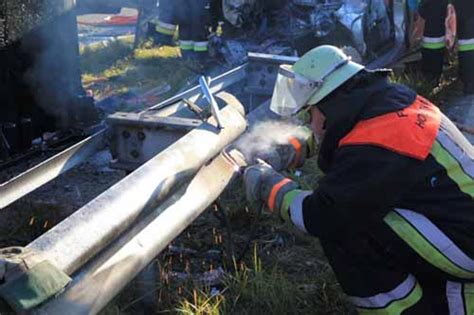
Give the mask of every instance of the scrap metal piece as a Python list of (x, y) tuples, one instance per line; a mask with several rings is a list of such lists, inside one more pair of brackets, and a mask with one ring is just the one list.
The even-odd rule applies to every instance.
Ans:
[(277, 77), (279, 66), (282, 64), (293, 64), (300, 58), (296, 57), (284, 56), (251, 52), (248, 54), (249, 64), (247, 71), (248, 74), (246, 82), (245, 91), (251, 94), (271, 98)]
[(106, 130), (102, 130), (76, 144), (56, 155), (32, 168), (12, 179), (0, 185), (0, 210), (6, 207), (17, 200), (45, 184), (72, 168), (80, 164), (86, 159), (93, 154), (104, 148), (106, 141)]
[(205, 113), (203, 109), (193, 102), (187, 99), (183, 99), (183, 100), (190, 110), (194, 113), (203, 121), (205, 121), (206, 118), (204, 113)]

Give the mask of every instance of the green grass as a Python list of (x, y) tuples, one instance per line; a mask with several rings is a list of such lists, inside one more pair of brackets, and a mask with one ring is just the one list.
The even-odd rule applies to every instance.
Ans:
[(426, 81), (420, 70), (419, 61), (408, 65), (404, 67), (404, 71), (400, 72), (396, 72), (391, 75), (391, 81), (397, 83), (404, 84), (414, 89), (420, 95), (430, 100), (443, 109), (445, 106), (448, 100), (462, 95), (462, 84), (459, 79), (458, 70), (458, 64), (457, 60), (454, 56), (450, 56), (444, 66), (443, 73), (437, 86), (433, 86), (433, 84)]
[(131, 55), (133, 51), (133, 42), (125, 40), (117, 40), (106, 43), (108, 44), (100, 43), (84, 47), (80, 49), (81, 59), (81, 69), (83, 73), (90, 75), (98, 75), (112, 67), (119, 61)]
[(433, 99), (435, 96), (435, 90), (432, 83), (426, 82), (421, 73), (422, 72), (405, 72), (400, 74), (392, 74), (390, 78), (392, 82), (407, 85), (415, 90), (421, 95), (425, 97)]
[(179, 302), (179, 306), (176, 310), (177, 313), (185, 315), (205, 315), (216, 315), (221, 314), (221, 308), (224, 303), (224, 299), (223, 295), (219, 294), (213, 295), (208, 289), (200, 290), (195, 288), (192, 293), (192, 300), (185, 298)]
[(212, 294), (210, 288), (195, 288), (188, 291), (193, 293), (178, 300), (179, 307), (174, 310), (180, 314), (299, 314), (342, 314), (347, 313), (348, 305), (327, 263), (315, 259), (319, 251), (304, 250), (304, 246), (299, 246), (293, 249), (287, 248), (272, 259), (277, 261), (269, 264), (264, 262), (260, 255), (257, 244), (255, 243), (249, 267), (243, 262), (235, 264), (231, 272), (225, 277), (221, 290), (216, 294)]
[[(129, 92), (139, 95), (159, 86), (171, 86), (170, 90), (159, 97), (161, 101), (165, 99), (190, 84), (196, 73), (197, 65), (182, 60), (178, 48), (165, 46), (161, 47), (154, 47), (148, 42), (133, 50), (133, 42), (129, 39), (111, 41), (106, 44), (101, 43), (81, 49), (81, 60), (82, 80), (85, 88), (92, 91), (96, 99), (100, 100), (107, 97), (120, 95)], [(137, 109), (122, 107), (124, 111)]]

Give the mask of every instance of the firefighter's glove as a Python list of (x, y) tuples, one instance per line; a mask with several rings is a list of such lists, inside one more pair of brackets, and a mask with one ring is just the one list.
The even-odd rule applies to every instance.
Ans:
[(261, 163), (247, 168), (244, 174), (244, 179), (246, 194), (248, 201), (253, 203), (258, 202), (262, 202), (266, 204), (270, 212), (277, 213), (284, 218), (287, 216), (287, 212), (288, 206), (285, 206), (285, 196), (291, 192), (297, 190), (298, 185), (294, 182), (275, 171), (272, 167), (266, 164)]
[[(298, 134), (290, 137), (289, 136), (288, 143), (277, 145), (276, 151), (280, 157), (280, 163), (279, 168), (275, 167), (276, 170), (293, 169), (300, 167), (305, 163), (306, 159), (311, 157), (315, 155), (316, 150), (316, 143), (312, 131), (305, 127), (299, 128)], [(266, 162), (268, 160), (262, 159)]]
[(294, 169), (302, 166), (307, 158), (314, 156), (316, 151), (316, 142), (310, 129), (301, 126), (296, 134), (289, 137), (283, 142), (274, 144), (270, 150), (255, 153), (255, 155), (250, 158), (250, 164), (259, 162), (257, 160), (263, 160), (272, 166), (275, 170), (280, 171), (290, 169)]
[(70, 277), (47, 261), (38, 254), (20, 247), (12, 247), (8, 248), (0, 249), (0, 297), (4, 299), (16, 312), (21, 313), (29, 310), (39, 305), (58, 294), (71, 281)]

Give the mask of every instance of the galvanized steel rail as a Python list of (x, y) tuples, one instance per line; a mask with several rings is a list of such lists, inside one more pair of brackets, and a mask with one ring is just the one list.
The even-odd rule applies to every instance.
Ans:
[[(101, 310), (161, 252), (199, 216), (209, 206), (213, 203), (229, 185), (237, 175), (239, 170), (238, 165), (243, 167), (244, 163), (233, 164), (223, 154), (219, 154), (213, 161), (202, 167), (190, 183), (184, 185), (146, 217), (142, 218), (135, 226), (125, 233), (93, 259), (75, 275), (73, 282), (62, 294), (33, 312), (35, 314), (61, 314), (65, 312), (76, 315), (81, 314), (96, 314)], [(249, 114), (248, 121), (252, 124), (266, 118), (271, 118), (273, 114), (269, 111), (267, 102)]]
[(28, 245), (27, 248), (40, 253), (58, 268), (69, 274), (73, 273), (109, 244), (134, 223), (137, 218), (145, 212), (157, 206), (158, 202), (163, 201), (177, 185), (189, 180), (202, 166), (245, 131), (246, 125), (242, 104), (229, 104), (221, 112), (223, 129), (218, 129), (213, 119), (190, 132), (167, 149), (153, 158), (127, 177), (103, 193), (62, 222)]
[(106, 141), (106, 130), (102, 130), (87, 138), (67, 149), (43, 162), (6, 182), (0, 185), (0, 210), (6, 207), (15, 201), (47, 183), (63, 173), (80, 164), (86, 159), (93, 154), (105, 147)]

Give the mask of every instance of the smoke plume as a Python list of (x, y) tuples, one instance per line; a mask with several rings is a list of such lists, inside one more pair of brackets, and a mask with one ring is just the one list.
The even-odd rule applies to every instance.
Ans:
[(293, 122), (270, 120), (258, 122), (245, 134), (235, 143), (234, 147), (244, 154), (245, 157), (265, 156), (270, 152), (278, 145), (287, 144), (290, 137), (305, 138), (305, 133), (300, 126)]

